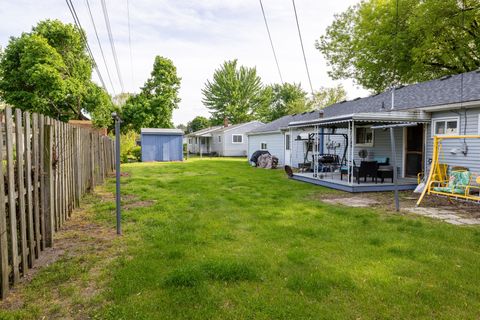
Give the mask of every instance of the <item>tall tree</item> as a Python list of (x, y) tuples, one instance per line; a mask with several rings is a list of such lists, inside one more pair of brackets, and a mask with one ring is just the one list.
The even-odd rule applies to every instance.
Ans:
[(307, 97), (307, 93), (303, 90), (299, 84), (283, 83), (285, 84), (275, 84), (271, 85), (266, 88), (266, 93), (270, 98), (269, 103), (257, 111), (257, 118), (265, 122), (269, 122), (286, 115), (304, 112), (309, 110), (311, 106), (308, 102)]
[(316, 47), (321, 51), (332, 68), (329, 74), (334, 79), (354, 78), (360, 85), (378, 92), (383, 91), (393, 83), (406, 84), (433, 79), (446, 75), (474, 70), (480, 67), (480, 0), (441, 0), (366, 0), (337, 15), (334, 22), (328, 27), (326, 33), (316, 43)]
[(173, 110), (177, 108), (180, 101), (178, 94), (181, 79), (177, 75), (176, 67), (170, 59), (159, 56), (156, 56), (150, 78), (146, 81), (139, 94), (133, 95), (128, 98), (122, 110), (123, 128), (124, 131), (132, 130), (139, 132), (142, 127), (159, 128), (173, 128), (172, 117)]
[(86, 52), (85, 44), (82, 37), (82, 31), (70, 24), (65, 24), (57, 20), (47, 20), (39, 23), (34, 27), (30, 33), (24, 33), (19, 37), (12, 37), (0, 58), (0, 95), (5, 102), (23, 110), (39, 112), (64, 121), (71, 119), (85, 119), (85, 114), (91, 114), (95, 125), (104, 125), (111, 122), (111, 113), (113, 105), (107, 93), (91, 81), (92, 63)]
[(187, 126), (183, 124), (179, 124), (174, 128), (182, 130), (183, 132), (187, 132)]
[(255, 116), (257, 109), (263, 107), (268, 101), (268, 96), (265, 95), (265, 91), (260, 78), (257, 74), (256, 69), (242, 66), (238, 66), (236, 58), (235, 60), (224, 62), (220, 68), (215, 70), (212, 81), (208, 80), (202, 90), (204, 105), (208, 107), (212, 114), (212, 121), (216, 124), (221, 123), (225, 117), (233, 124), (252, 120)]
[(188, 122), (187, 126), (187, 130), (190, 134), (190, 132), (194, 132), (208, 127), (211, 125), (210, 122), (210, 120), (202, 116), (196, 116), (196, 117), (189, 122)]
[(313, 99), (310, 100), (310, 104), (313, 109), (322, 109), (333, 104), (340, 102), (346, 99), (347, 95), (346, 91), (342, 85), (340, 85), (333, 87), (323, 87), (315, 91)]

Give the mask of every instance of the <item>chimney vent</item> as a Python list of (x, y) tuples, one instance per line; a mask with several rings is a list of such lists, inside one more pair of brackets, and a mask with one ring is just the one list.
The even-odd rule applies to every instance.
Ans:
[(227, 117), (224, 118), (224, 124), (223, 122), (224, 127), (228, 127), (229, 126), (229, 122)]

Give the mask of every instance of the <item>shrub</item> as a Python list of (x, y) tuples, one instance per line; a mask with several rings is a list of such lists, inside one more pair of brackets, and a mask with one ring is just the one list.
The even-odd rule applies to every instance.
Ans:
[(138, 161), (142, 160), (141, 159), (141, 148), (140, 146), (136, 146), (131, 149), (131, 155), (133, 159), (133, 160)]
[(133, 131), (129, 131), (124, 134), (121, 135), (121, 139), (120, 154), (121, 162), (123, 163), (130, 162), (134, 160), (135, 160), (135, 157), (132, 153), (135, 148), (141, 149), (139, 148), (141, 147), (136, 146), (136, 142), (138, 135), (137, 133)]

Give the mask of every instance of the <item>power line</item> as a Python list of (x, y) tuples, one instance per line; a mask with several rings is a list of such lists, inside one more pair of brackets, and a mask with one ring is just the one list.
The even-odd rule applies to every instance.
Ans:
[(89, 14), (94, 30), (96, 37), (100, 50), (103, 61), (104, 62), (107, 74), (110, 84), (111, 85), (113, 94), (116, 95), (115, 90), (109, 69), (106, 60), (101, 42), (99, 38), (96, 26), (90, 6), (89, 1), (90, 0), (85, 0), (86, 5), (88, 9)]
[(312, 84), (308, 66), (304, 48), (303, 42), (302, 38), (299, 24), (298, 17), (295, 4), (295, 0), (292, 0), (293, 7), (295, 15), (296, 23), (300, 41), (302, 51), (305, 65), (308, 78), (311, 91), (313, 97), (314, 92)]
[(102, 8), (103, 13), (109, 38), (111, 48), (115, 64), (118, 77), (122, 91), (123, 93), (124, 91), (124, 86), (120, 70), (116, 51), (113, 37), (112, 33), (109, 19), (108, 15), (108, 11), (106, 5), (105, 0), (101, 0)]
[(280, 79), (282, 84), (283, 84), (283, 80), (279, 65), (274, 47), (270, 32), (266, 17), (264, 9), (262, 2), (262, 0), (259, 0), (263, 16), (266, 28), (270, 42), (272, 50), (276, 64)]
[(127, 5), (127, 12), (128, 30), (128, 38), (129, 46), (130, 58), (131, 76), (131, 84), (133, 88), (134, 81), (133, 64), (132, 52), (131, 39), (131, 30), (130, 17), (129, 0), (126, 1)]
[(73, 4), (70, 0), (66, 0), (67, 6), (69, 7), (70, 13), (71, 13), (75, 24), (79, 30), (81, 36), (84, 41), (88, 53), (93, 62), (93, 65), (95, 69), (101, 83), (104, 90), (107, 91), (103, 78), (99, 70), (98, 66), (90, 48), (79, 19), (77, 15)]

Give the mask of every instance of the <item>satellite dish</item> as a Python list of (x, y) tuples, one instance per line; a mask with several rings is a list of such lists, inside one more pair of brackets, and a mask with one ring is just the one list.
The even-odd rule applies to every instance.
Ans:
[(363, 149), (359, 151), (358, 156), (364, 160), (368, 155), (368, 154), (367, 150)]

